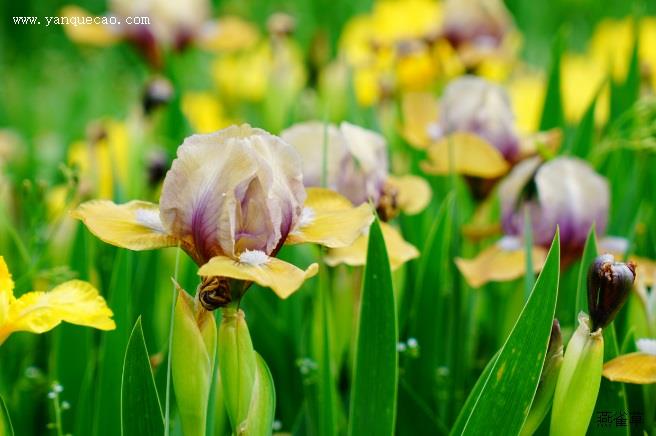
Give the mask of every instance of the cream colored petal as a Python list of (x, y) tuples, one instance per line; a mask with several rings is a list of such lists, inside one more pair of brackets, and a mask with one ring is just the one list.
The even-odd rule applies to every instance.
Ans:
[(603, 376), (612, 381), (640, 384), (651, 384), (656, 383), (656, 355), (640, 352), (636, 352), (617, 357), (604, 364), (603, 372)]
[(407, 214), (412, 215), (416, 214), (424, 210), (429, 203), (432, 195), (432, 191), (427, 181), (423, 178), (412, 175), (406, 175), (404, 176), (389, 176), (386, 182), (394, 187), (397, 195), (396, 202), (399, 208)]
[(462, 132), (457, 132), (446, 137), (429, 146), (427, 153), (428, 160), (421, 163), (422, 169), (429, 174), (444, 175), (454, 172), (460, 174), (485, 178), (495, 178), (503, 175), (510, 169), (509, 165), (498, 150), (486, 141), (474, 134)]
[(81, 220), (89, 229), (92, 233), (105, 242), (116, 246), (134, 250), (145, 250), (173, 246), (177, 245), (178, 240), (165, 232), (160, 219), (158, 205), (142, 201), (133, 201), (120, 205), (104, 200), (94, 200), (82, 204), (71, 213), (72, 217)]
[(309, 243), (316, 243), (332, 248), (349, 246), (366, 230), (373, 220), (373, 214), (370, 205), (365, 203), (356, 208), (344, 197), (330, 190), (321, 188), (307, 188), (308, 196), (299, 223), (294, 231), (289, 234), (286, 243), (290, 244)]
[[(92, 23), (92, 24), (70, 25), (63, 25), (65, 32), (70, 39), (76, 43), (93, 45), (98, 46), (105, 46), (110, 45), (116, 42), (120, 39), (121, 35), (114, 31), (110, 25)], [(96, 16), (91, 15), (89, 12), (75, 5), (67, 5), (62, 8), (59, 13), (59, 17), (65, 17), (76, 22), (82, 22), (88, 18), (93, 20)]]
[[(406, 262), (419, 256), (419, 251), (411, 244), (405, 241), (399, 232), (393, 227), (386, 223), (381, 223), (381, 228), (385, 242), (391, 268), (395, 270)], [(325, 261), (328, 265), (333, 266), (340, 264), (344, 264), (352, 266), (361, 266), (366, 263), (368, 243), (368, 235), (363, 235), (356, 240), (352, 245), (348, 247), (331, 249), (325, 257)]]
[(562, 144), (563, 135), (561, 130), (558, 127), (550, 130), (528, 135), (521, 138), (520, 143), (520, 160), (538, 154), (542, 154), (548, 156), (555, 156)]
[(36, 333), (42, 333), (52, 329), (63, 321), (79, 325), (97, 328), (103, 330), (113, 330), (116, 326), (112, 318), (113, 314), (102, 297), (90, 283), (74, 280), (59, 285), (49, 292), (31, 292), (23, 295), (10, 306), (7, 319), (0, 327), (0, 343), (11, 333), (18, 331), (26, 331)]
[(242, 252), (241, 261), (224, 256), (216, 256), (200, 268), (198, 274), (202, 276), (216, 276), (254, 282), (261, 286), (271, 288), (280, 298), (285, 299), (301, 287), (305, 280), (315, 275), (318, 271), (318, 264), (313, 263), (304, 271), (291, 264), (276, 258), (267, 256), (262, 252), (247, 252), (251, 253), (261, 253), (262, 259), (256, 258), (255, 262), (247, 263)]
[(323, 174), (325, 169), (325, 186), (337, 190), (338, 183), (344, 160), (349, 158), (349, 151), (341, 131), (333, 124), (317, 121), (308, 121), (295, 124), (281, 132), (280, 136), (285, 141), (294, 146), (302, 157), (303, 179), (305, 186), (322, 186), (324, 179)]
[(645, 286), (649, 287), (653, 287), (656, 282), (656, 262), (653, 260), (647, 258), (635, 256), (632, 256), (628, 259), (634, 261), (636, 265), (636, 281), (641, 283)]
[[(479, 287), (491, 281), (506, 281), (513, 280), (522, 276), (525, 274), (525, 253), (520, 242), (516, 247), (504, 247), (502, 243), (497, 243), (485, 249), (474, 258), (470, 259), (456, 258), (455, 262), (458, 268), (467, 281), (469, 285), (475, 288)], [(541, 247), (533, 246), (532, 260), (535, 273), (540, 271), (546, 259), (546, 250)]]
[(402, 95), (401, 106), (403, 119), (402, 134), (409, 144), (419, 149), (425, 149), (430, 144), (431, 140), (429, 133), (429, 127), (438, 121), (438, 103), (435, 97), (431, 94), (425, 93), (412, 92)]

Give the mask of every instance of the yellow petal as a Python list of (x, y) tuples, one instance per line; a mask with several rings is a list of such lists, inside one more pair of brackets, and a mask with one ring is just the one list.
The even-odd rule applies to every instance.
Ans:
[(437, 100), (432, 94), (412, 92), (404, 94), (402, 98), (401, 105), (403, 120), (402, 134), (409, 144), (419, 149), (424, 149), (430, 144), (429, 127), (432, 123), (436, 123), (438, 119), (438, 104)]
[(611, 381), (640, 384), (649, 384), (656, 383), (656, 355), (640, 352), (636, 352), (617, 357), (604, 365), (603, 371), (603, 375)]
[[(520, 242), (514, 247), (504, 247), (505, 244), (498, 242), (479, 253), (475, 258), (471, 259), (456, 258), (455, 262), (458, 268), (465, 278), (470, 286), (475, 287), (479, 287), (491, 281), (509, 281), (523, 276), (525, 272), (525, 255), (523, 247)], [(534, 245), (532, 255), (532, 260), (535, 272), (539, 272), (543, 265), (546, 258), (546, 249)]]
[(246, 49), (254, 47), (259, 39), (259, 31), (255, 25), (235, 16), (224, 16), (216, 21), (208, 24), (205, 30), (202, 31), (198, 42), (203, 49), (219, 52), (232, 52)]
[(401, 177), (389, 176), (386, 182), (395, 188), (397, 197), (396, 200), (398, 207), (407, 214), (412, 215), (416, 214), (424, 210), (430, 201), (432, 194), (430, 186), (426, 180), (420, 177), (411, 175), (406, 175)]
[(149, 202), (135, 201), (120, 205), (104, 200), (95, 200), (84, 203), (71, 213), (72, 217), (81, 220), (89, 229), (92, 233), (105, 242), (117, 246), (133, 250), (144, 250), (165, 247), (174, 246), (178, 243), (176, 239), (165, 232), (160, 219), (158, 205)]
[[(392, 270), (395, 270), (408, 261), (419, 256), (418, 250), (411, 244), (405, 241), (399, 232), (393, 227), (386, 223), (381, 222), (381, 228)], [(325, 261), (328, 265), (333, 266), (340, 264), (344, 264), (352, 266), (361, 266), (366, 263), (368, 240), (368, 235), (363, 235), (356, 240), (352, 245), (348, 247), (331, 249), (325, 257)]]
[(294, 231), (289, 234), (286, 243), (291, 244), (308, 243), (317, 243), (331, 248), (340, 247), (346, 247), (352, 244), (372, 222), (373, 216), (370, 205), (365, 203), (356, 208), (352, 206), (349, 200), (331, 190), (322, 188), (307, 188), (307, 196), (301, 218)]
[(31, 292), (23, 295), (10, 305), (7, 319), (0, 327), (0, 344), (11, 332), (22, 331), (27, 331), (35, 333), (42, 333), (52, 329), (64, 321), (74, 324), (92, 327), (104, 330), (111, 330), (116, 327), (114, 322), (111, 318), (113, 314), (95, 288), (89, 283), (77, 280), (72, 280), (58, 286), (49, 292)]
[[(15, 300), (13, 293), (14, 283), (3, 257), (0, 255), (0, 327), (4, 324), (8, 316), (9, 307)], [(2, 338), (0, 338), (0, 343), (2, 342)]]
[(12, 279), (11, 273), (9, 271), (3, 256), (0, 256), (0, 295), (6, 295), (13, 296), (14, 283)]
[[(301, 287), (305, 280), (315, 275), (318, 271), (318, 265), (314, 262), (304, 271), (291, 264), (276, 258), (267, 256), (263, 252), (255, 251), (247, 251), (242, 253), (239, 261), (225, 256), (216, 256), (200, 268), (198, 274), (202, 276), (216, 276), (254, 282), (262, 286), (271, 288), (280, 298), (285, 299)], [(254, 262), (244, 256), (247, 254), (261, 254), (262, 258)]]
[[(65, 32), (70, 39), (77, 43), (99, 46), (107, 46), (119, 40), (119, 34), (112, 32), (110, 25), (98, 23), (87, 24), (75, 25), (71, 24), (63, 26)], [(83, 9), (74, 5), (67, 5), (60, 10), (59, 17), (67, 17), (70, 21), (81, 22), (88, 20), (86, 19), (97, 20), (104, 17), (93, 16)]]
[(498, 150), (486, 141), (474, 134), (462, 132), (457, 132), (431, 145), (427, 150), (428, 161), (421, 162), (423, 170), (429, 174), (446, 175), (452, 171), (459, 174), (485, 178), (494, 178), (504, 175), (509, 169), (509, 165)]

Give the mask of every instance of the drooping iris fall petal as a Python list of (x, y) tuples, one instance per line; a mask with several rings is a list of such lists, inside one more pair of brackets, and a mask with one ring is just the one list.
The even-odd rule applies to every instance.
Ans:
[(158, 205), (143, 201), (132, 201), (125, 204), (119, 205), (107, 200), (95, 200), (84, 203), (71, 213), (72, 217), (81, 220), (89, 229), (92, 233), (105, 242), (116, 246), (133, 250), (146, 250), (174, 246), (178, 244), (178, 239), (167, 233), (162, 224)]
[(374, 217), (369, 204), (363, 204), (356, 208), (344, 197), (330, 190), (322, 188), (307, 188), (307, 196), (301, 217), (296, 227), (287, 237), (287, 244), (296, 244), (308, 242), (317, 243), (329, 247), (342, 247), (351, 245), (361, 234), (361, 229), (371, 223)]
[(291, 264), (276, 258), (267, 256), (263, 251), (244, 251), (237, 260), (224, 256), (215, 256), (206, 264), (199, 269), (198, 274), (204, 276), (216, 276), (254, 282), (262, 286), (271, 288), (280, 298), (284, 299), (288, 297), (300, 287), (305, 280), (315, 275), (318, 271), (318, 264), (313, 263), (304, 271)]
[(113, 314), (97, 291), (91, 284), (77, 280), (69, 281), (59, 285), (49, 292), (29, 292), (16, 299), (13, 294), (13, 282), (3, 257), (0, 255), (0, 345), (12, 332), (23, 331), (35, 333), (42, 333), (52, 329), (64, 321), (74, 324), (92, 327), (104, 330), (111, 330), (116, 327), (114, 322), (111, 318)]

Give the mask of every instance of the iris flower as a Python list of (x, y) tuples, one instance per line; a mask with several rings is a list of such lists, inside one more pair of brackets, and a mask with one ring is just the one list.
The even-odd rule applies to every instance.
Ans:
[(227, 304), (233, 297), (240, 298), (252, 282), (272, 289), (279, 297), (286, 298), (301, 286), (304, 280), (316, 274), (319, 266), (312, 264), (305, 271), (275, 257), (282, 245), (309, 242), (332, 247), (349, 246), (371, 222), (372, 214), (368, 204), (354, 209), (344, 197), (325, 189), (304, 189), (300, 157), (293, 147), (281, 139), (263, 130), (244, 125), (232, 126), (214, 133), (188, 137), (178, 149), (176, 158), (164, 181), (159, 205), (142, 201), (133, 201), (119, 205), (109, 201), (97, 200), (85, 203), (73, 212), (73, 216), (83, 221), (94, 234), (107, 243), (134, 250), (145, 250), (179, 245), (200, 267), (199, 273), (203, 278), (201, 302), (211, 309)]
[[(80, 7), (71, 5), (64, 7), (60, 12), (59, 16), (79, 20), (90, 20), (95, 24), (75, 25), (65, 25), (64, 29), (71, 40), (83, 44), (99, 46), (105, 46), (124, 40), (131, 42), (154, 68), (162, 68), (164, 52), (171, 49), (181, 50), (193, 42), (208, 50), (219, 51), (227, 51), (236, 50), (252, 45), (259, 35), (255, 26), (236, 17), (227, 16), (217, 20), (210, 19), (211, 3), (207, 0), (193, 0), (182, 3), (172, 0), (133, 1), (129, 0), (109, 0), (109, 10), (101, 17), (96, 17)], [(135, 20), (137, 18), (148, 21), (128, 23), (128, 19)]]
[(0, 255), (0, 346), (13, 332), (24, 331), (35, 333), (43, 333), (52, 329), (64, 321), (74, 324), (92, 327), (102, 330), (115, 330), (115, 323), (111, 318), (113, 314), (102, 297), (92, 285), (83, 281), (74, 280), (63, 283), (48, 292), (29, 292), (17, 298), (13, 295), (14, 283), (3, 257)]
[(619, 356), (605, 363), (603, 369), (603, 375), (610, 380), (627, 383), (642, 384), (651, 384), (656, 383), (656, 339), (642, 338), (635, 341), (638, 351)]
[[(380, 134), (346, 122), (338, 126), (317, 121), (311, 121), (294, 125), (281, 133), (282, 138), (296, 147), (303, 159), (303, 170), (305, 186), (322, 186), (325, 173), (325, 186), (340, 193), (352, 203), (358, 206), (371, 201), (383, 221), (387, 221), (394, 217), (401, 211), (410, 214), (417, 214), (426, 207), (431, 197), (431, 191), (426, 181), (419, 177), (410, 175), (396, 177), (389, 174), (387, 142)], [(396, 268), (419, 254), (416, 248), (405, 241), (396, 229), (387, 223), (381, 223), (392, 267)], [(345, 263), (353, 266), (362, 265), (366, 262), (367, 237), (364, 233), (352, 246), (331, 249), (326, 257), (326, 262), (330, 265)]]
[(560, 136), (557, 131), (534, 135), (521, 136), (515, 125), (515, 117), (507, 93), (503, 88), (484, 79), (473, 76), (464, 76), (451, 82), (446, 88), (439, 102), (427, 94), (408, 94), (403, 102), (403, 111), (404, 121), (403, 134), (410, 144), (418, 148), (426, 148), (428, 158), (423, 164), (423, 170), (430, 174), (444, 175), (453, 172), (468, 176), (486, 179), (495, 179), (507, 173), (513, 164), (530, 155), (538, 153), (540, 147), (553, 150), (559, 146)]
[[(498, 190), (501, 204), (501, 220), (504, 237), (472, 259), (457, 259), (456, 264), (471, 286), (478, 287), (490, 281), (504, 281), (521, 277), (525, 271), (525, 258), (523, 237), (525, 212), (530, 214), (533, 244), (532, 259), (535, 270), (540, 271), (546, 257), (546, 252), (558, 226), (559, 227), (564, 264), (580, 255), (590, 229), (593, 223), (598, 234), (605, 234), (610, 198), (608, 181), (592, 169), (585, 161), (570, 157), (560, 157), (544, 162), (538, 156), (519, 163), (501, 183)], [(608, 237), (600, 240), (599, 244), (604, 250), (616, 253), (626, 251), (626, 242), (620, 238)]]

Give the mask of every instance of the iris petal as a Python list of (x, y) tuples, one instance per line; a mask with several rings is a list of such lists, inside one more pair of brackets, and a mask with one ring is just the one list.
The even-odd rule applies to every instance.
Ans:
[(216, 256), (200, 268), (198, 274), (204, 276), (216, 276), (254, 282), (262, 286), (271, 288), (280, 298), (285, 299), (301, 287), (305, 280), (315, 275), (318, 271), (318, 265), (314, 262), (306, 270), (302, 270), (291, 264), (276, 258), (267, 256), (262, 252), (247, 251), (245, 256), (238, 260), (225, 256)]
[(329, 247), (345, 247), (350, 245), (357, 239), (373, 220), (373, 215), (369, 204), (363, 204), (356, 208), (344, 197), (332, 191), (321, 188), (308, 188), (304, 211), (297, 227), (289, 235), (286, 242), (290, 244), (296, 244), (308, 242), (320, 244)]
[(145, 250), (178, 245), (178, 240), (165, 231), (159, 216), (158, 205), (142, 201), (132, 201), (126, 204), (118, 205), (110, 201), (102, 200), (95, 200), (84, 203), (71, 213), (72, 217), (81, 220), (89, 229), (92, 233), (105, 242), (117, 246), (133, 250)]

